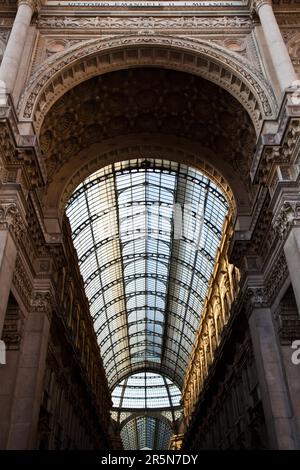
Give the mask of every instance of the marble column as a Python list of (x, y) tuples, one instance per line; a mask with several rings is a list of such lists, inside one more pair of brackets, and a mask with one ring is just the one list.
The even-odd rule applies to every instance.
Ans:
[(3, 326), (10, 292), (17, 255), (17, 250), (16, 245), (9, 230), (0, 230), (0, 300), (0, 339), (2, 335)]
[(4, 365), (0, 365), (0, 449), (5, 451), (6, 447), (10, 423), (10, 412), (13, 401), (14, 389), (18, 370), (18, 366), (20, 358), (20, 339), (22, 336), (22, 328), (24, 315), (17, 304), (12, 301), (7, 308), (7, 312), (8, 318), (6, 317), (7, 322), (6, 327), (3, 332), (3, 336), (5, 340), (6, 350), (6, 362)]
[(249, 325), (255, 361), (258, 377), (260, 391), (268, 433), (270, 447), (273, 449), (300, 449), (300, 441), (287, 385), (279, 343), (273, 320), (272, 312), (269, 308), (254, 306), (249, 316)]
[(10, 292), (16, 262), (17, 252), (17, 239), (20, 235), (22, 230), (22, 225), (23, 223), (16, 202), (4, 200), (3, 203), (0, 199), (0, 338), (1, 338), (8, 300)]
[(289, 87), (298, 79), (285, 44), (272, 8), (272, 0), (254, 0), (253, 5), (259, 17), (264, 34), (266, 42), (280, 86), (282, 92)]
[(292, 191), (287, 194), (283, 194), (278, 204), (278, 208), (273, 221), (273, 225), (279, 236), (283, 241), (283, 248), (289, 273), (299, 314), (300, 316), (300, 233), (300, 211), (299, 188), (297, 187)]
[(21, 343), (20, 356), (18, 367), (17, 376), (14, 389), (13, 401), (10, 413), (10, 423), (6, 446), (6, 450), (23, 450), (36, 448), (37, 442), (36, 443), (38, 421), (43, 389), (43, 384), (50, 329), (51, 307), (50, 294), (47, 292), (35, 292), (33, 296), (31, 308), (27, 316)]
[(293, 289), (298, 311), (300, 316), (300, 227), (292, 227), (288, 235), (284, 245), (284, 251), (286, 259), (290, 277)]
[(20, 64), (28, 30), (30, 25), (33, 13), (37, 5), (37, 0), (18, 0), (18, 9), (9, 38), (3, 57), (0, 69), (0, 83), (4, 81), (6, 93), (10, 93), (13, 91), (17, 76)]

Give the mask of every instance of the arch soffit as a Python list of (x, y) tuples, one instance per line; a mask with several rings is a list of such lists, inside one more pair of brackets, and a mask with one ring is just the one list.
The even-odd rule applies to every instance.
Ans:
[(273, 91), (260, 72), (244, 59), (235, 56), (224, 48), (218, 45), (203, 41), (164, 36), (139, 36), (133, 35), (101, 40), (90, 40), (73, 46), (66, 51), (47, 60), (29, 80), (20, 99), (18, 107), (18, 113), (20, 121), (33, 121), (37, 133), (39, 134), (45, 115), (54, 103), (68, 91), (78, 84), (100, 74), (124, 68), (132, 68), (140, 66), (166, 67), (198, 75), (222, 87), (235, 97), (248, 112), (258, 135), (264, 118), (270, 119), (275, 117), (277, 112), (277, 104)]

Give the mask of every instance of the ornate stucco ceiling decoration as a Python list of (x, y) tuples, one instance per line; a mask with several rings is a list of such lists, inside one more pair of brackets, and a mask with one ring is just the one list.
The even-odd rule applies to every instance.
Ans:
[(50, 179), (54, 173), (83, 149), (95, 143), (119, 136), (141, 133), (179, 136), (200, 144), (230, 163), (233, 169), (243, 176), (248, 172), (248, 166), (255, 144), (255, 132), (247, 112), (230, 94), (207, 80), (186, 73), (168, 70), (151, 68), (141, 68), (114, 72), (96, 77), (77, 86), (67, 93), (55, 104), (47, 115), (41, 130), (40, 143)]

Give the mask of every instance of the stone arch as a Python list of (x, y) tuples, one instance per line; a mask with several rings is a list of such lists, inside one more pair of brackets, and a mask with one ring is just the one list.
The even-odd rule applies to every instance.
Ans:
[(80, 152), (75, 159), (69, 161), (57, 172), (53, 181), (48, 184), (43, 203), (43, 210), (45, 218), (53, 228), (51, 221), (56, 220), (55, 225), (59, 227), (62, 221), (66, 204), (73, 191), (85, 178), (97, 170), (112, 163), (133, 158), (157, 158), (182, 162), (199, 169), (217, 184), (222, 190), (227, 199), (231, 214), (236, 211), (240, 213), (247, 212), (249, 208), (248, 194), (242, 182), (232, 171), (231, 166), (224, 161), (220, 162), (216, 155), (207, 148), (199, 148), (199, 144), (190, 142), (186, 139), (170, 136), (139, 134), (138, 135), (122, 136), (99, 143), (94, 144)]
[(48, 59), (32, 76), (27, 83), (18, 104), (18, 113), (20, 121), (26, 121), (33, 122), (38, 135), (46, 113), (59, 98), (76, 85), (97, 75), (125, 68), (148, 67), (163, 67), (190, 73), (200, 76), (218, 85), (226, 90), (238, 100), (248, 112), (258, 135), (264, 119), (276, 117), (277, 109), (277, 103), (273, 92), (270, 86), (258, 70), (246, 60), (235, 55), (221, 46), (204, 41), (165, 36), (151, 35), (132, 35), (99, 40), (100, 39), (86, 41)]

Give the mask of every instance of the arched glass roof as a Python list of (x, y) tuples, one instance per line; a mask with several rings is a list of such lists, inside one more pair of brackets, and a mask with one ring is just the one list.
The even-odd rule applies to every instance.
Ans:
[[(176, 428), (176, 422), (181, 415), (181, 391), (171, 380), (159, 374), (150, 372), (143, 372), (134, 374), (121, 381), (112, 392), (112, 398), (113, 404), (112, 417), (119, 423), (121, 430), (121, 437), (123, 444), (125, 450), (134, 449), (139, 449), (146, 447), (157, 449), (167, 448), (171, 430), (172, 434)], [(138, 419), (132, 420), (133, 416), (138, 416)], [(135, 431), (141, 433), (136, 436)]]
[(147, 449), (163, 450), (168, 448), (168, 444), (172, 433), (171, 425), (165, 420), (160, 419), (156, 417), (146, 415), (144, 416), (132, 417), (124, 426), (121, 431), (121, 436), (124, 447), (126, 450)]
[(159, 374), (147, 372), (134, 374), (121, 381), (121, 383), (114, 388), (112, 395), (113, 407), (118, 408), (123, 410), (128, 409), (155, 409), (162, 408), (162, 409), (178, 407), (180, 406), (181, 393), (179, 388), (169, 379)]
[(154, 371), (170, 378), (180, 387), (182, 383), (200, 318), (203, 303), (214, 264), (214, 260), (221, 237), (223, 223), (227, 210), (227, 202), (218, 187), (202, 173), (186, 165), (162, 160), (141, 158), (109, 165), (90, 176), (75, 191), (68, 202), (66, 213), (69, 218), (85, 287), (107, 377), (111, 389), (134, 372), (145, 371)]

